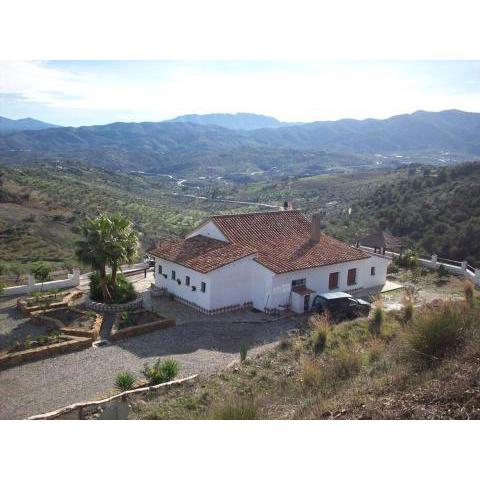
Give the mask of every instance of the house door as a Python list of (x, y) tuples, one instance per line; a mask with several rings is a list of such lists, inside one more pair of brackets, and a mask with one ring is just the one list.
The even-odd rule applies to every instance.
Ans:
[(309, 311), (310, 299), (310, 295), (305, 295), (304, 298), (304, 312)]

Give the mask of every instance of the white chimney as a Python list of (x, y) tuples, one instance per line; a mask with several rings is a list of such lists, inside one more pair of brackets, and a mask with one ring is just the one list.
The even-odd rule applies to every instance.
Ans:
[(311, 226), (311, 239), (313, 242), (317, 242), (320, 240), (321, 230), (320, 226), (321, 218), (322, 217), (320, 213), (316, 213), (312, 215)]
[(285, 211), (289, 211), (293, 210), (293, 205), (291, 201), (285, 201), (283, 205), (283, 210)]

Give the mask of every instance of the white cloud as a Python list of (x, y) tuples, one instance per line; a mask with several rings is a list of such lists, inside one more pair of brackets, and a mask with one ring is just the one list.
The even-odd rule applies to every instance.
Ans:
[(436, 110), (455, 108), (480, 111), (480, 95), (453, 94), (432, 85), (432, 78), (425, 74), (414, 75), (393, 65), (377, 63), (354, 64), (344, 63), (308, 64), (284, 64), (270, 68), (209, 68), (203, 63), (166, 65), (158, 63), (152, 65), (150, 74), (134, 64), (124, 68), (95, 70), (78, 64), (67, 71), (51, 64), (39, 62), (0, 62), (0, 94), (19, 94), (26, 103), (44, 105), (51, 109), (85, 112), (103, 112), (106, 118), (133, 120), (160, 120), (187, 113), (232, 112), (242, 111), (273, 115), (283, 120), (296, 121), (307, 121), (344, 118), (386, 117), (419, 109)]

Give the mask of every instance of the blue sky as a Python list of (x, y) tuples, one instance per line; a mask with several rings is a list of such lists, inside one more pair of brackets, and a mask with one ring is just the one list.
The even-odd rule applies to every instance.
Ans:
[(480, 112), (480, 61), (351, 62), (207, 61), (182, 62), (164, 61), (89, 61), (5, 62), (0, 63), (0, 116), (11, 118), (34, 117), (51, 123), (76, 126), (108, 123), (118, 121), (160, 121), (187, 113), (250, 112), (274, 116), (285, 121), (335, 120), (341, 118), (384, 118), (421, 109), (435, 111), (452, 108)]

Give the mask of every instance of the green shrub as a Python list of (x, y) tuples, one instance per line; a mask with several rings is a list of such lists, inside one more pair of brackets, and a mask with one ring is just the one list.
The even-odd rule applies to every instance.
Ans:
[(120, 320), (119, 325), (120, 329), (137, 325), (137, 322), (134, 317), (131, 316), (129, 312), (122, 312), (120, 315)]
[(444, 278), (448, 276), (449, 276), (449, 272), (445, 265), (444, 264), (440, 264), (437, 270), (437, 276), (440, 278)]
[(409, 269), (416, 269), (418, 266), (418, 257), (416, 253), (412, 250), (411, 249), (407, 249), (403, 254), (395, 259), (395, 263), (396, 262), (398, 266), (403, 267)]
[(33, 273), (35, 279), (43, 284), (45, 282), (50, 279), (50, 274), (52, 270), (51, 266), (45, 263), (42, 262), (37, 264), (32, 268), (32, 275)]
[(385, 315), (383, 308), (380, 306), (378, 306), (374, 308), (372, 316), (370, 320), (369, 321), (369, 326), (368, 326), (370, 333), (371, 333), (376, 336), (379, 336), (381, 332), (382, 323), (383, 323)]
[(1, 281), (0, 284), (0, 295), (2, 294), (5, 288), (5, 283), (4, 285)]
[(242, 343), (240, 346), (240, 358), (241, 362), (244, 362), (246, 360), (248, 351), (248, 348), (246, 344)]
[[(112, 298), (112, 303), (118, 304), (130, 302), (136, 298), (136, 295), (134, 287), (123, 274), (117, 274), (116, 285), (112, 285), (111, 275), (107, 275), (107, 285)], [(100, 283), (100, 276), (98, 272), (93, 272), (90, 276), (90, 295), (92, 300), (100, 302), (104, 301)]]
[(439, 308), (429, 307), (418, 313), (409, 327), (403, 334), (401, 340), (401, 352), (403, 359), (411, 362), (418, 366), (431, 366), (463, 345), (464, 337), (468, 319), (468, 313), (457, 305), (449, 303), (444, 303)]
[(220, 404), (214, 405), (211, 409), (209, 417), (216, 420), (255, 420), (258, 416), (258, 409), (254, 401), (249, 399), (235, 398), (230, 398)]
[(135, 379), (133, 375), (128, 372), (124, 371), (117, 374), (114, 385), (116, 389), (120, 391), (124, 391), (131, 390), (135, 382)]
[(394, 274), (399, 272), (399, 267), (395, 261), (392, 261), (387, 267), (387, 274)]
[(177, 361), (170, 359), (163, 360), (158, 359), (153, 366), (150, 367), (148, 363), (145, 364), (142, 372), (146, 379), (153, 385), (167, 382), (173, 380), (179, 372), (179, 365)]

